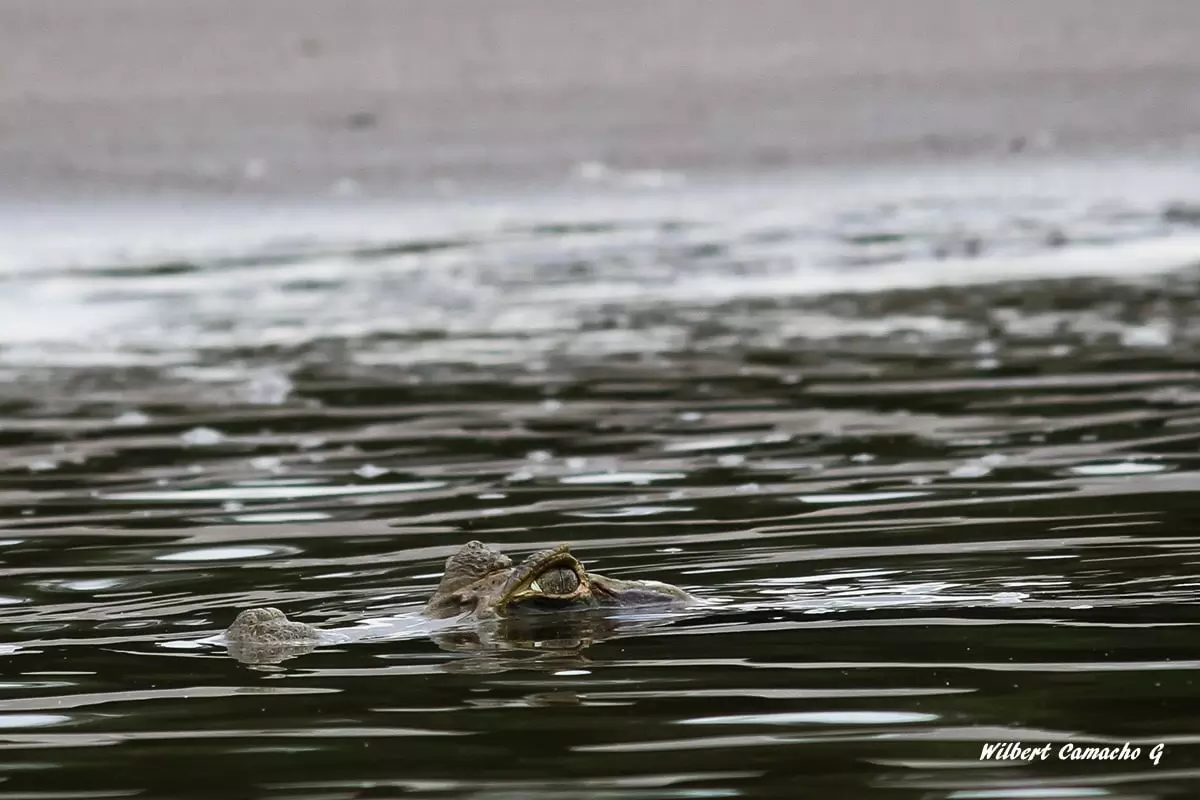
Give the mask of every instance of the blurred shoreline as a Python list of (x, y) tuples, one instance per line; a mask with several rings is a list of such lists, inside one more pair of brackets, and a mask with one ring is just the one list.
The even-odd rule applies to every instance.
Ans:
[(261, 0), (247, 5), (226, 0), (9, 0), (0, 14), (0, 202), (10, 205), (50, 202), (95, 203), (171, 197), (212, 200), (338, 202), (346, 200), (452, 196), (491, 189), (609, 185), (658, 191), (694, 179), (766, 176), (831, 168), (1118, 156), (1189, 159), (1200, 152), (1200, 53), (1191, 34), (1200, 27), (1200, 5), (1184, 0), (1132, 3), (1121, 0), (906, 0), (758, 0), (563, 2), (513, 0), (504, 3), (404, 0)]

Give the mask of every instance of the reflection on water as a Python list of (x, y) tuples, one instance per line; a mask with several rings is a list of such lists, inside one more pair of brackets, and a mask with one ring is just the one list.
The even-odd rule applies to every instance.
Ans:
[[(19, 797), (135, 796), (649, 798), (864, 796), (880, 791), (902, 798), (1189, 797), (1200, 783), (1194, 638), (1198, 563), (1200, 247), (1183, 195), (1130, 192), (1131, 200), (981, 189), (933, 196), (907, 186), (886, 201), (844, 188), (826, 204), (784, 188), (605, 211), (570, 222), (534, 203), (525, 217), (346, 247), (333, 241), (158, 260), (62, 260), (0, 272), (0, 635), (6, 669), (0, 684), (0, 795)], [(517, 555), (565, 541), (598, 572), (676, 582), (706, 601), (682, 613), (583, 615), (484, 625), (434, 624), (415, 616), (450, 553), (476, 537)], [(272, 605), (339, 635), (251, 669), (210, 639), (243, 607)], [(979, 762), (983, 742), (1166, 745), (1160, 762)]]

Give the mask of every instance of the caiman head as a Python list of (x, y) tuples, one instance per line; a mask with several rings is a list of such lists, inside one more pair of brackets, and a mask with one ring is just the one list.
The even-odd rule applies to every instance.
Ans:
[(444, 576), (424, 609), (426, 616), (444, 618), (465, 614), (481, 619), (512, 617), (549, 612), (594, 608), (618, 608), (657, 605), (684, 605), (696, 599), (676, 586), (654, 581), (622, 580), (588, 572), (566, 544), (534, 553), (514, 567), (510, 558), (477, 541), (470, 541), (446, 561)]
[[(560, 618), (554, 627), (546, 627), (553, 619), (544, 613), (599, 608), (627, 608), (649, 606), (683, 606), (698, 601), (679, 587), (655, 581), (616, 579), (587, 571), (565, 544), (532, 554), (515, 567), (510, 558), (476, 541), (469, 542), (447, 560), (443, 577), (422, 612), (428, 617), (443, 619), (462, 615), (481, 620), (505, 619), (505, 634), (518, 639), (554, 640), (558, 649), (582, 649), (598, 630), (595, 625)], [(288, 619), (279, 609), (268, 607), (243, 610), (223, 635), (226, 644), (234, 658), (253, 664), (271, 664), (308, 652), (338, 634)]]

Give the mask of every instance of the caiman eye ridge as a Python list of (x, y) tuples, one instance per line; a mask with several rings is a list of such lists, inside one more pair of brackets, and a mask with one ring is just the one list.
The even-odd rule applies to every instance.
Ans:
[(570, 602), (590, 596), (590, 588), (586, 572), (580, 562), (562, 548), (536, 554), (525, 561), (516, 570), (499, 602), (500, 607), (509, 608), (524, 603), (543, 601)]

